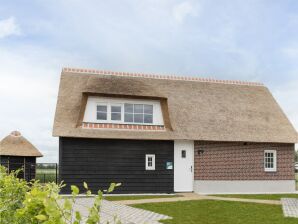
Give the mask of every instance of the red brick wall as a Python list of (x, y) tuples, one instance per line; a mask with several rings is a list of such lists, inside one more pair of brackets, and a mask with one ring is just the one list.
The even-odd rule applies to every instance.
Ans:
[[(204, 142), (196, 141), (194, 145), (195, 150), (194, 163), (195, 168), (194, 170), (195, 180), (291, 180), (295, 179), (294, 166), (294, 144), (282, 144), (260, 143), (249, 143), (245, 144), (241, 142), (231, 143), (233, 142)], [(271, 149), (277, 150), (277, 172), (264, 172), (264, 150)], [(204, 150), (204, 153), (200, 154), (199, 155), (198, 150)]]

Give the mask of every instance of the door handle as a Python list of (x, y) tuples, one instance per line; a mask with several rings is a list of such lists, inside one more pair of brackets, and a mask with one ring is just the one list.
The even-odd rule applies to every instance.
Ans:
[(191, 167), (191, 173), (192, 171), (192, 165)]

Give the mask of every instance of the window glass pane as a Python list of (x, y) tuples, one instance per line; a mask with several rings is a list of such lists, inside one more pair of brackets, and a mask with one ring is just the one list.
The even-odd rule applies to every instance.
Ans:
[(144, 114), (144, 123), (153, 123), (153, 116), (148, 114)]
[(112, 114), (113, 112), (117, 112), (121, 113), (121, 106), (111, 106), (111, 110)]
[(269, 169), (266, 171), (274, 171), (276, 169), (275, 160), (275, 153), (273, 152), (265, 152), (264, 155), (264, 161), (265, 165), (264, 163), (265, 168)]
[(97, 115), (97, 119), (100, 120), (107, 120), (107, 113), (102, 112), (98, 112)]
[(137, 123), (143, 123), (144, 122), (143, 119), (143, 114), (134, 114), (134, 122)]
[(153, 105), (144, 105), (144, 113), (147, 114), (153, 114)]
[(155, 170), (155, 156), (153, 155), (149, 155), (147, 154), (145, 158), (146, 158), (146, 164), (145, 162), (146, 166), (146, 170)]
[(121, 113), (111, 113), (111, 120), (117, 120), (117, 121), (121, 120)]
[(134, 113), (143, 113), (143, 106), (145, 105), (141, 104), (134, 104)]
[(105, 105), (97, 105), (97, 112), (107, 112), (107, 106)]
[(124, 108), (126, 114), (128, 112), (129, 113), (133, 113), (133, 104), (125, 104), (124, 106), (125, 110)]
[(133, 122), (133, 114), (127, 113), (125, 113), (124, 117), (124, 121), (127, 122)]
[[(152, 124), (153, 122), (153, 105), (145, 104), (126, 104), (128, 103), (124, 104), (124, 111), (125, 115), (124, 116), (124, 122), (143, 123)], [(119, 108), (113, 108), (112, 106), (111, 111), (112, 113), (117, 111), (117, 112), (122, 110)]]

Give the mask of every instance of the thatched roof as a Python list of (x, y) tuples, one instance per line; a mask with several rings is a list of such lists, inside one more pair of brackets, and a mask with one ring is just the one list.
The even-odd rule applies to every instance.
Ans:
[[(297, 142), (297, 133), (267, 88), (259, 83), (202, 79), (190, 77), (180, 77), (123, 73), (116, 73), (103, 71), (66, 68), (62, 71), (53, 132), (53, 136), (100, 138), (147, 139), (179, 139), (221, 141), (269, 142), (292, 143)], [(165, 131), (139, 131), (92, 129), (85, 129), (81, 127), (81, 121), (88, 95), (101, 95), (129, 97), (160, 98), (165, 106), (164, 118), (168, 124)]]
[(20, 132), (16, 131), (13, 131), (12, 133), (3, 139), (0, 143), (0, 156), (2, 155), (11, 156), (38, 157), (42, 157), (43, 155), (39, 152), (40, 151), (34, 147), (27, 139), (22, 136)]

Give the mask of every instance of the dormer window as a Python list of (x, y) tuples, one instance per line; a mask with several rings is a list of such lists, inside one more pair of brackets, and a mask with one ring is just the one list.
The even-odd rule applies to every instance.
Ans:
[(143, 99), (131, 99), (121, 98), (107, 97), (89, 96), (88, 99), (84, 116), (83, 122), (98, 123), (128, 124), (143, 125), (155, 125), (162, 126), (164, 125), (160, 102), (159, 100)]

